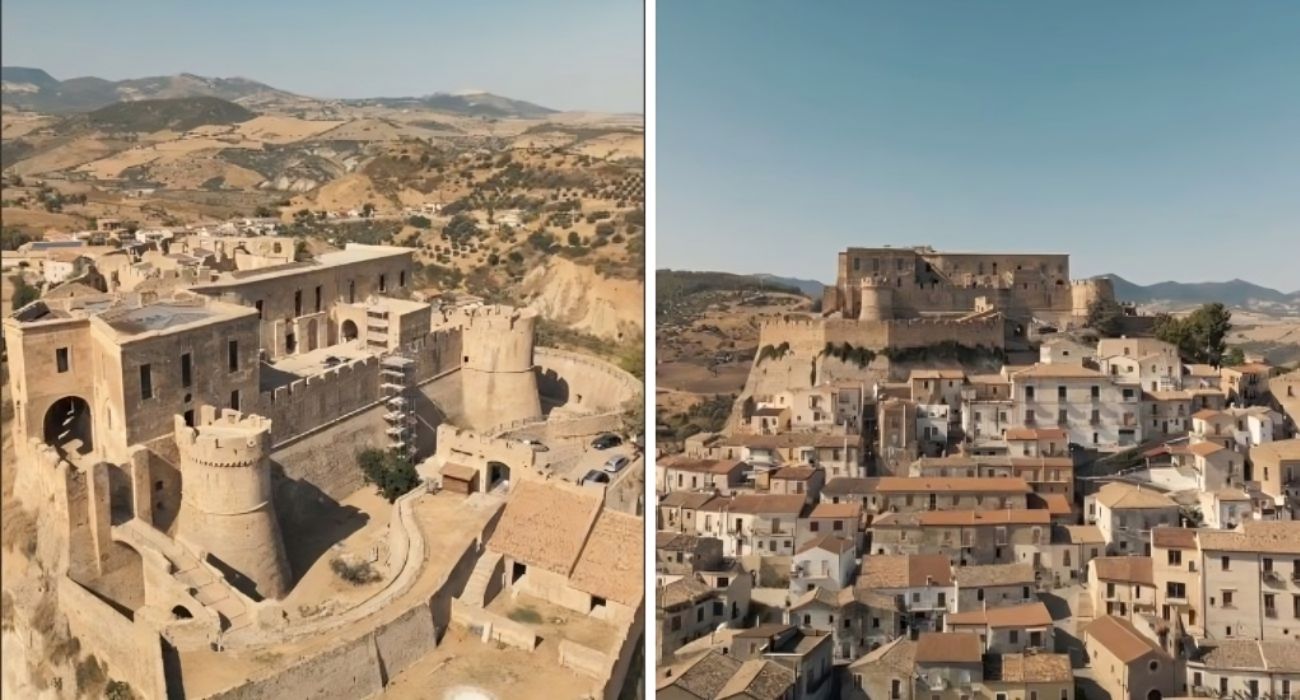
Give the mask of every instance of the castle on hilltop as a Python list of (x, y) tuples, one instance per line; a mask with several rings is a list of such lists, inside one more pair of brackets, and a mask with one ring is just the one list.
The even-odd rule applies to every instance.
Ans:
[(842, 318), (872, 321), (973, 313), (994, 310), (1013, 320), (1037, 319), (1066, 326), (1073, 318), (1085, 316), (1090, 303), (1099, 298), (1111, 299), (1115, 296), (1109, 279), (1070, 280), (1068, 254), (970, 253), (939, 252), (925, 245), (911, 248), (849, 248), (839, 254), (837, 281), (824, 290), (823, 314)]

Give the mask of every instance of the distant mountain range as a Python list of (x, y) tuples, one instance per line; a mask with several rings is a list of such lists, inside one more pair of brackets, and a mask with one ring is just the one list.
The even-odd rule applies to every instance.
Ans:
[(818, 281), (814, 280), (784, 277), (763, 273), (749, 275), (757, 279), (785, 286), (797, 288), (803, 294), (815, 300), (821, 299), (823, 291), (826, 285)]
[(285, 91), (246, 78), (211, 78), (189, 74), (111, 81), (95, 77), (86, 77), (58, 80), (43, 70), (36, 68), (0, 66), (0, 89), (5, 107), (57, 114), (88, 112), (117, 102), (177, 98), (214, 97), (251, 107), (278, 101), (295, 103), (314, 102), (367, 106), (372, 105), (394, 108), (419, 108), (471, 116), (538, 118), (557, 112), (551, 109), (525, 101), (515, 100), (485, 92), (441, 93), (418, 97), (371, 98), (348, 100), (317, 100)]
[(1107, 274), (1098, 276), (1112, 280), (1117, 298), (1123, 301), (1138, 303), (1168, 302), (1179, 304), (1199, 304), (1211, 302), (1220, 302), (1231, 307), (1247, 308), (1300, 305), (1300, 290), (1287, 293), (1239, 279), (1223, 282), (1186, 283), (1169, 281), (1146, 285), (1139, 285), (1114, 274)]

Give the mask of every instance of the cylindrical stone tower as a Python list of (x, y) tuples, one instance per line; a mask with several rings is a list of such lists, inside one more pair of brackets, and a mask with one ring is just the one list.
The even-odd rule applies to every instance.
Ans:
[(273, 503), (269, 461), (271, 420), (226, 409), (218, 416), (213, 406), (201, 406), (196, 427), (188, 427), (181, 416), (175, 416), (175, 438), (179, 450), (182, 481), (180, 510), (177, 523), (177, 538), (212, 555), (235, 585), (245, 591), (253, 590), (263, 598), (282, 598), (289, 590), (291, 575)]
[(468, 311), (463, 327), (462, 350), (462, 388), (465, 417), (471, 429), (482, 430), (508, 422), (540, 416), (542, 412), (533, 357), (536, 311), (502, 306), (485, 306)]
[(858, 319), (876, 321), (889, 319), (893, 317), (893, 290), (884, 279), (869, 277), (861, 280), (860, 287), (860, 310)]

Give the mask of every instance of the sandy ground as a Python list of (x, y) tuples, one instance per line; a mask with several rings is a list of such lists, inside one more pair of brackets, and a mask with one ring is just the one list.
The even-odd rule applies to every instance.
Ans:
[(392, 513), (392, 506), (368, 485), (342, 501), (340, 506), (357, 508), (369, 517), (362, 527), (331, 547), (329, 543), (334, 534), (320, 523), (300, 531), (285, 531), (285, 541), (289, 544), (291, 561), (296, 560), (293, 550), (324, 551), (300, 577), (283, 604), (292, 619), (314, 618), (333, 610), (345, 610), (369, 598), (383, 588), (384, 580), (358, 585), (340, 579), (331, 568), (331, 561), (336, 557), (347, 555), (369, 561), (388, 579), (393, 573), (386, 565), (387, 546), (386, 541), (387, 529)]
[(269, 143), (288, 143), (309, 138), (342, 125), (344, 121), (314, 121), (282, 116), (263, 115), (239, 124), (236, 130), (239, 134), (249, 139)]
[(439, 648), (393, 679), (382, 695), (387, 700), (507, 700), (526, 697), (544, 697), (557, 699), (580, 698), (591, 692), (594, 681), (559, 666), (554, 651), (543, 653), (544, 645), (531, 653), (509, 647), (489, 646), (472, 636), (462, 627), (453, 625), (447, 632)]

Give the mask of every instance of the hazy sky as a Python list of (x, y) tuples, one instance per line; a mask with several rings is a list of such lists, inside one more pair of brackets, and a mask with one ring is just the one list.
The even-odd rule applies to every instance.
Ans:
[(1062, 2), (998, 1), (795, 2), (759, 0), (659, 0), (657, 21), (657, 245), (659, 267), (772, 273), (834, 281), (836, 253), (847, 246), (930, 244), (942, 249), (1070, 252), (1075, 277), (1113, 272), (1138, 282), (1244, 279), (1290, 291), (1300, 290), (1300, 1), (1266, 0), (1236, 3), (1191, 0)]
[(643, 101), (643, 7), (637, 0), (479, 0), (455, 2), (356, 2), (284, 0), (205, 2), (177, 2), (170, 0), (3, 0), (3, 64), (42, 68), (58, 79), (91, 75), (112, 80), (186, 72), (215, 77), (246, 77), (301, 94), (324, 97), (407, 96), (477, 88), (559, 109), (641, 112)]

